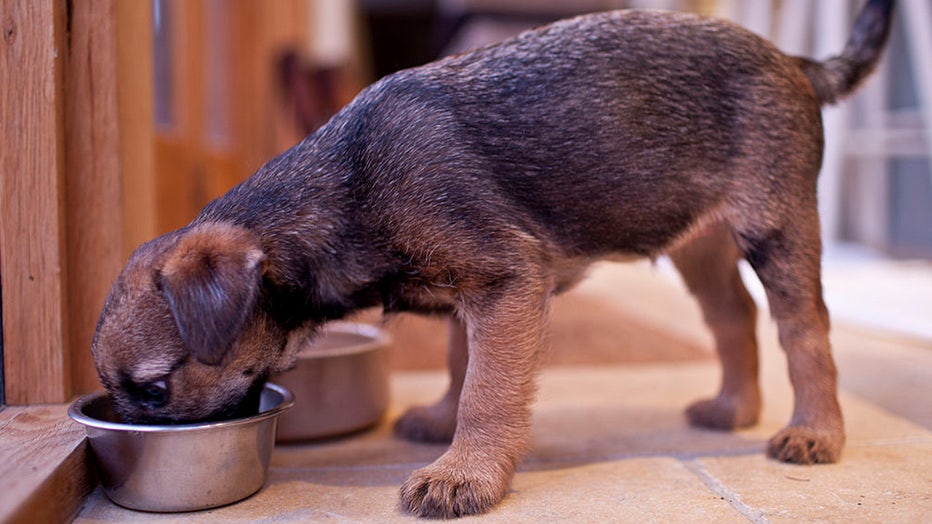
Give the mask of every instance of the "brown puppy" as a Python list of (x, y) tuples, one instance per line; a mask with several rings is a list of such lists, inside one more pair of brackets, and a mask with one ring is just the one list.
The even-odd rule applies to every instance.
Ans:
[(318, 131), (204, 209), (189, 226), (140, 246), (118, 279), (102, 313), (93, 348), (101, 379), (124, 417), (134, 421), (193, 420), (231, 416), (254, 406), (257, 388), (271, 374), (291, 366), (297, 344), (323, 322), (378, 303), (388, 311), (445, 312), (454, 317), (451, 391), (435, 406), (410, 410), (396, 425), (400, 435), (423, 440), (453, 439), (449, 450), (434, 463), (414, 472), (401, 489), (401, 507), (420, 516), (447, 517), (484, 512), (502, 499), (527, 445), (535, 374), (550, 297), (577, 282), (590, 262), (608, 257), (672, 255), (716, 336), (725, 376), (718, 397), (692, 405), (687, 415), (697, 425), (730, 429), (755, 423), (760, 409), (753, 304), (737, 275), (736, 260), (746, 258), (764, 283), (797, 398), (792, 419), (769, 443), (770, 456), (797, 463), (837, 461), (845, 440), (820, 282), (820, 239), (815, 192), (823, 145), (820, 106), (850, 93), (876, 64), (887, 35), (893, 0), (869, 0), (842, 55), (822, 63), (784, 55), (766, 41), (732, 24), (685, 14), (628, 10), (580, 17), (529, 32), (510, 41), (395, 74), (374, 84)]

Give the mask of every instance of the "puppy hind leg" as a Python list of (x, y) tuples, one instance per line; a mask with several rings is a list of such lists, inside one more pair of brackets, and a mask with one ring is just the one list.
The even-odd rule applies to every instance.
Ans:
[(758, 351), (755, 328), (756, 306), (743, 284), (737, 265), (741, 256), (728, 225), (720, 224), (676, 250), (670, 256), (688, 288), (700, 304), (705, 321), (713, 334), (722, 370), (720, 391), (714, 398), (697, 401), (687, 409), (686, 414), (692, 425), (717, 429), (732, 429), (750, 426), (757, 423), (761, 407), (761, 397), (758, 379)]
[(772, 315), (777, 324), (780, 343), (787, 356), (790, 380), (795, 394), (793, 414), (790, 423), (768, 442), (768, 455), (781, 461), (805, 464), (837, 462), (845, 441), (843, 420), (837, 397), (837, 375), (828, 337), (829, 319), (822, 295), (820, 262), (821, 248), (817, 215), (814, 204), (808, 212), (800, 212), (781, 229), (772, 230), (762, 235), (741, 235), (742, 247), (766, 290)]
[(440, 443), (452, 441), (456, 426), (456, 419), (460, 395), (465, 377), (468, 360), (467, 334), (465, 324), (455, 316), (450, 316), (449, 323), (448, 362), (450, 381), (446, 394), (434, 405), (411, 407), (395, 422), (394, 430), (396, 435), (411, 441)]

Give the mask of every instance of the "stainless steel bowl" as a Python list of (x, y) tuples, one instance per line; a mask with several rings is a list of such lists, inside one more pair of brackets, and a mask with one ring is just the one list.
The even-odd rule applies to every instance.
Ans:
[(387, 410), (389, 398), (388, 374), (385, 354), (390, 342), (389, 335), (372, 325), (347, 322), (334, 322), (326, 326), (299, 354), (294, 368), (273, 379), (295, 393), (295, 407), (280, 418), (278, 437), (279, 442), (308, 440), (341, 435), (366, 428), (378, 422)]
[(253, 416), (212, 423), (169, 425), (139, 425), (122, 423), (112, 410), (111, 399), (104, 391), (82, 397), (71, 405), (69, 411), (71, 418), (85, 426), (91, 450), (96, 457), (102, 485), (106, 494), (113, 502), (131, 509), (158, 512), (176, 512), (202, 510), (236, 502), (257, 492), (265, 482), (279, 415), (293, 404), (294, 397), (286, 388), (273, 384), (266, 384), (261, 394), (259, 414)]

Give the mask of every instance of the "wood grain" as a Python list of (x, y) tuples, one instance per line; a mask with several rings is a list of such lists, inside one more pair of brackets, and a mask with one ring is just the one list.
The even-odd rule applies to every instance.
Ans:
[[(154, 228), (154, 200), (147, 188), (153, 184), (151, 106), (151, 77), (140, 73), (151, 68), (151, 13), (147, 5), (110, 0), (72, 3), (68, 10), (64, 0), (16, 1), (2, 3), (3, 41), (2, 53), (4, 81), (0, 87), (0, 125), (3, 131), (3, 147), (0, 151), (0, 208), (4, 209), (0, 230), (0, 269), (3, 281), (4, 349), (7, 402), (14, 405), (67, 402), (76, 394), (99, 388), (90, 350), (96, 320), (110, 286), (125, 257), (125, 238), (150, 237)], [(124, 209), (130, 217), (141, 211), (140, 220), (124, 220)]]
[(154, 197), (156, 188), (153, 110), (153, 12), (149, 2), (133, 2), (117, 1), (115, 6), (116, 26), (117, 93), (120, 166), (120, 180), (122, 187), (122, 259), (126, 260), (136, 247), (156, 235), (156, 201)]
[(121, 252), (121, 205), (119, 131), (117, 124), (117, 73), (114, 4), (113, 0), (83, 3), (74, 7), (70, 14), (65, 77), (65, 206), (67, 249), (70, 276), (68, 280), (69, 344), (73, 393), (87, 392), (99, 387), (90, 349), (97, 318), (113, 280), (120, 268)]
[(64, 197), (63, 107), (62, 103), (63, 65), (60, 52), (63, 26), (63, 2), (52, 0), (10, 0), (0, 3), (0, 22), (2, 26), (1, 70), (4, 78), (0, 85), (0, 128), (3, 139), (0, 151), (0, 205), (3, 215), (0, 225), (0, 268), (3, 286), (4, 361), (7, 403), (22, 404), (65, 401), (70, 395), (71, 385), (67, 359), (67, 314), (64, 306), (66, 269), (62, 204)]
[(97, 483), (94, 466), (90, 464), (84, 437), (86, 431), (66, 417), (66, 405), (23, 408), (8, 408), (0, 413), (0, 475), (4, 485), (0, 492), (0, 522), (8, 523), (29, 522), (68, 522), (74, 517), (83, 501)]

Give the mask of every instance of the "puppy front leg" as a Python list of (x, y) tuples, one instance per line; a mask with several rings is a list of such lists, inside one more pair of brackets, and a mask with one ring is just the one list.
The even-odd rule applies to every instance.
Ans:
[(451, 448), (433, 463), (414, 472), (401, 488), (401, 505), (406, 511), (422, 517), (449, 518), (485, 512), (504, 497), (516, 468), (528, 445), (530, 426), (530, 405), (534, 391), (534, 376), (542, 342), (549, 290), (539, 285), (511, 286), (495, 289), (474, 300), (465, 299), (461, 314), (467, 325), (469, 358), (458, 410), (457, 423)]
[(449, 318), (448, 364), (450, 379), (449, 387), (445, 395), (433, 405), (413, 407), (406, 411), (396, 422), (394, 428), (396, 435), (412, 441), (425, 442), (451, 442), (456, 428), (456, 420), (460, 395), (465, 378), (468, 360), (467, 333), (465, 323), (454, 315)]

